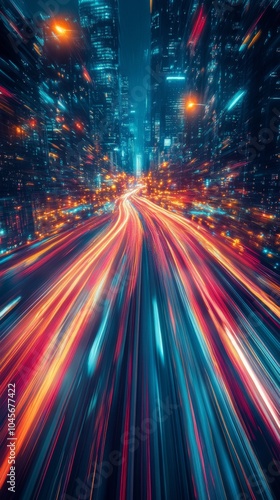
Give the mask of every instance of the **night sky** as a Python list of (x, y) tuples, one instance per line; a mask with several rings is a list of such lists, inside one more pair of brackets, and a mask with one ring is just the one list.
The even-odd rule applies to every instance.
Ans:
[[(149, 0), (133, 0), (133, 2), (128, 0), (119, 0), (120, 8), (120, 47), (121, 63), (122, 73), (129, 75), (130, 85), (140, 85), (145, 72), (144, 55), (144, 51), (149, 45)], [(66, 12), (78, 13), (78, 0), (70, 0), (67, 4), (60, 7), (61, 13)], [(29, 7), (32, 12), (44, 11), (42, 7), (43, 1), (40, 4), (38, 0), (25, 0), (25, 5)]]

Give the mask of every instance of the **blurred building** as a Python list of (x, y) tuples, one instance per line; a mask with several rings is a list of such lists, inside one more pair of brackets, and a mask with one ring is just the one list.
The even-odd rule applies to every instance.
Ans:
[(182, 118), (184, 105), (183, 101), (186, 91), (186, 83), (184, 59), (185, 52), (184, 39), (186, 23), (188, 12), (188, 2), (185, 0), (176, 0), (173, 2), (157, 0), (152, 3), (151, 20), (151, 52), (150, 56), (151, 64), (151, 79), (150, 77), (151, 89), (150, 101), (151, 109), (151, 125), (150, 129), (151, 141), (151, 146), (153, 154), (152, 162), (155, 166), (160, 160), (160, 154), (164, 152), (164, 148), (169, 147), (174, 143), (178, 143), (182, 140), (183, 128), (183, 122)]
[(121, 105), (120, 128), (121, 143), (120, 144), (120, 165), (123, 170), (128, 173), (133, 174), (134, 172), (135, 140), (134, 111), (131, 101), (129, 89), (129, 84), (128, 77), (122, 75), (121, 80)]
[(77, 20), (68, 17), (54, 24), (52, 19), (44, 19), (44, 45), (43, 49), (44, 75), (39, 88), (40, 97), (46, 120), (51, 180), (48, 192), (62, 196), (70, 193), (79, 195), (85, 189), (93, 189), (96, 175), (97, 165), (94, 148), (94, 138), (92, 133), (93, 123), (93, 87), (92, 80), (86, 67), (87, 53), (81, 30)]
[[(244, 70), (248, 84), (247, 109), (247, 136), (239, 145), (239, 155), (247, 163), (243, 169), (242, 188), (246, 195), (245, 200), (252, 204), (260, 204), (264, 211), (268, 210), (279, 217), (280, 213), (280, 180), (279, 171), (280, 149), (280, 70), (278, 62), (280, 49), (280, 30), (275, 8), (268, 6), (256, 25), (249, 26), (247, 39), (243, 40), (242, 51), (244, 62)], [(258, 61), (262, 61), (261, 66)]]
[(120, 88), (119, 65), (119, 12), (117, 0), (100, 0), (97, 2), (93, 0), (79, 0), (79, 9), (81, 25), (90, 51), (90, 56), (88, 64), (88, 70), (93, 81), (94, 105), (94, 113), (95, 119), (93, 132), (98, 139), (105, 152), (111, 156), (112, 166), (117, 163), (120, 141)]
[(1, 75), (0, 110), (0, 229), (2, 236), (2, 244), (7, 249), (24, 243), (34, 237), (34, 213), (37, 207), (43, 206), (45, 201), (45, 194), (49, 179), (48, 149), (45, 117), (40, 103), (39, 86), (41, 75), (43, 68), (41, 56), (42, 43), (31, 21), (10, 1), (4, 0), (5, 16), (1, 14), (0, 23), (0, 65)]

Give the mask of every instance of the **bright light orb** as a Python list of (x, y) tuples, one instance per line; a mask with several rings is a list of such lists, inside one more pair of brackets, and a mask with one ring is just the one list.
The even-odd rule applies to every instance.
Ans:
[(56, 23), (55, 27), (55, 31), (60, 35), (66, 35), (67, 31), (67, 29), (60, 25), (57, 25)]

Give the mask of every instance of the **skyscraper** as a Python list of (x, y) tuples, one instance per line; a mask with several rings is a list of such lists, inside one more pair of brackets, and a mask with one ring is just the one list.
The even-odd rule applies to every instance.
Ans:
[(120, 159), (120, 164), (124, 171), (128, 172), (133, 174), (134, 157), (135, 149), (135, 138), (136, 132), (134, 124), (135, 120), (135, 111), (130, 101), (129, 88), (129, 84), (128, 77), (124, 76), (121, 79), (121, 136)]
[(93, 133), (99, 136), (100, 142), (106, 151), (112, 154), (118, 149), (119, 143), (119, 110), (120, 100), (119, 77), (119, 21), (118, 0), (79, 0), (79, 8), (81, 25), (86, 38), (90, 54), (88, 64), (88, 70), (93, 81), (94, 103), (94, 112), (95, 116)]
[(183, 133), (183, 100), (186, 89), (186, 78), (184, 72), (184, 38), (187, 15), (187, 6), (188, 2), (185, 0), (176, 0), (173, 2), (157, 0), (153, 2), (151, 14), (151, 133), (151, 144), (156, 158), (159, 151), (163, 151), (164, 147), (172, 147), (173, 143), (178, 143), (178, 134)]
[(60, 21), (62, 26), (67, 26), (71, 35), (71, 43), (67, 44), (63, 43), (63, 39), (57, 39), (56, 26), (54, 27), (51, 19), (46, 19), (44, 26), (44, 77), (40, 85), (39, 89), (44, 115), (46, 119), (48, 140), (51, 181), (50, 187), (52, 192), (57, 192), (66, 194), (70, 191), (78, 191), (84, 187), (92, 188), (95, 175), (96, 164), (92, 161), (86, 162), (88, 150), (93, 148), (94, 141), (90, 138), (90, 131), (92, 120), (91, 99), (92, 81), (83, 62), (86, 55), (84, 49), (79, 26), (76, 19), (68, 18)]
[(22, 24), (24, 14), (19, 12), (13, 3), (7, 0), (4, 3), (6, 15), (0, 15), (0, 61), (1, 81), (0, 106), (0, 252), (11, 249), (26, 242), (34, 237), (34, 215), (36, 208), (44, 203), (46, 186), (48, 181), (48, 164), (47, 143), (45, 129), (45, 121), (41, 106), (38, 87), (42, 68), (42, 61), (40, 57), (41, 43), (38, 37), (32, 31), (32, 23), (29, 28), (31, 35), (21, 36), (19, 29)]

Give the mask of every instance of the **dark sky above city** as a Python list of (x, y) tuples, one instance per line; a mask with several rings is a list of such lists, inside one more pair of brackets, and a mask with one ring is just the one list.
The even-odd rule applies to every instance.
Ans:
[[(130, 85), (140, 85), (145, 72), (144, 53), (149, 44), (149, 0), (119, 0), (120, 8), (120, 28), (121, 66), (124, 74), (129, 75)], [(58, 14), (62, 14), (68, 12), (78, 14), (78, 0), (63, 0), (64, 5), (59, 6), (60, 10)], [(44, 12), (44, 5), (47, 6), (48, 2), (43, 0), (25, 0), (25, 4), (33, 13), (39, 11)], [(59, 4), (59, 1), (55, 3)]]

